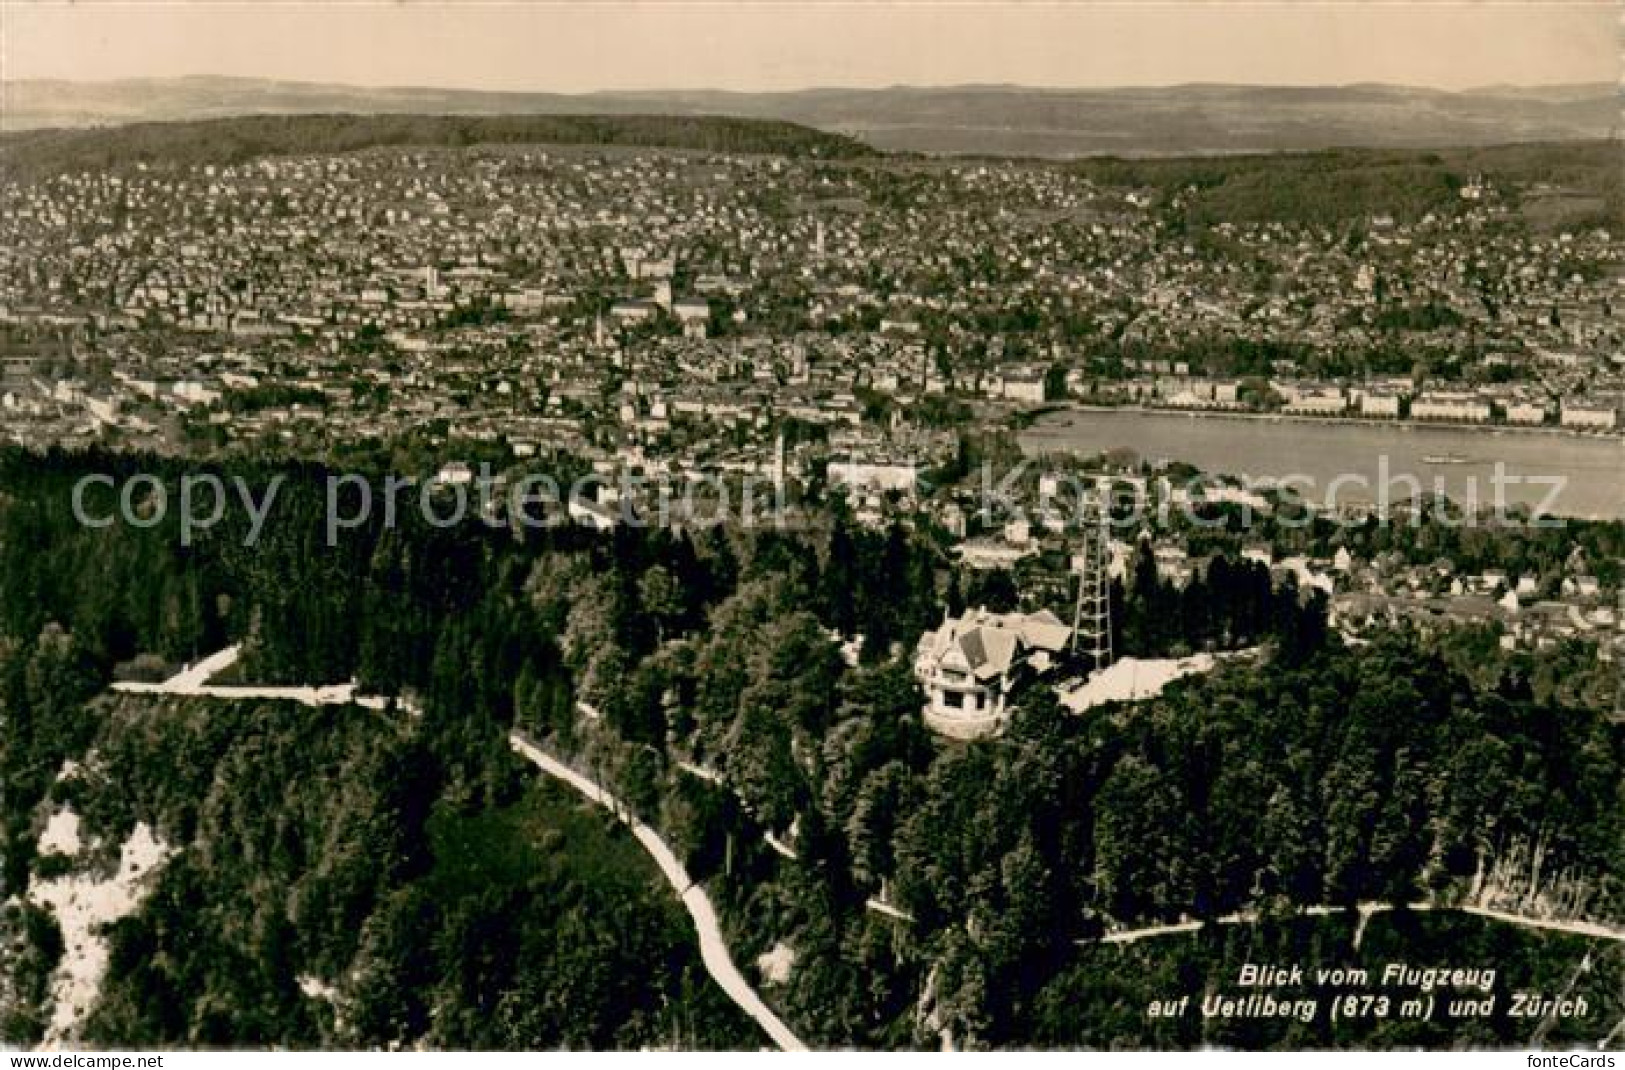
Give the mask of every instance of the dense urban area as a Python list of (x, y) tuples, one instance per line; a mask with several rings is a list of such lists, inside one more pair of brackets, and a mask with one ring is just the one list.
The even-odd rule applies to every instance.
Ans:
[[(1509, 440), (1585, 449), (1625, 461), (1625, 205), (1619, 143), (1073, 162), (893, 156), (782, 122), (298, 117), (0, 137), (0, 942), (0, 1041), (20, 1045), (450, 1047), (1574, 1047), (1625, 1043), (1625, 516), (1620, 505), (1548, 517), (1425, 492), (1322, 509), (1205, 457), (1065, 447), (1064, 422), (1178, 413), (1200, 426), (1278, 426), (1306, 445), (1335, 428), (1450, 428), (1487, 458)], [(1330, 1013), (1354, 989), (1285, 985), (1290, 1012), (1225, 1010), (1241, 965), (1266, 960), (1381, 971), (1388, 962), (1497, 965), (1499, 977), (1435, 1015)], [(1439, 448), (1425, 463), (1446, 472), (1476, 460)], [(558, 491), (534, 501), (520, 490), (539, 473)]]
[(522, 453), (544, 442), (606, 452), (643, 446), (690, 467), (728, 459), (713, 437), (683, 433), (697, 424), (758, 431), (787, 416), (847, 432), (837, 445), (853, 454), (887, 448), (877, 406), (934, 399), (1033, 405), (1055, 400), (1618, 432), (1625, 377), (1619, 309), (1624, 248), (1614, 145), (1556, 146), (1546, 167), (1489, 149), (1451, 161), (1421, 154), (1325, 154), (1300, 162), (1088, 165), (835, 159), (841, 147), (813, 141), (795, 157), (583, 147), (385, 148), (346, 154), (261, 156), (232, 163), (144, 164), (45, 173), (5, 182), (0, 314), (10, 333), (4, 395), (12, 436), (74, 443), (112, 432), (128, 445), (325, 444), (417, 430), (502, 444)]

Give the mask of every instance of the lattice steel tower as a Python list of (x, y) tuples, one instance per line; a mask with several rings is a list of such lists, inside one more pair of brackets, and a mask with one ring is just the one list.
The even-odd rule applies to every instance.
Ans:
[(1088, 506), (1082, 519), (1083, 538), (1080, 552), (1075, 559), (1079, 573), (1078, 591), (1070, 651), (1089, 655), (1092, 671), (1109, 665), (1113, 657), (1111, 608), (1109, 510), (1104, 501), (1097, 501)]

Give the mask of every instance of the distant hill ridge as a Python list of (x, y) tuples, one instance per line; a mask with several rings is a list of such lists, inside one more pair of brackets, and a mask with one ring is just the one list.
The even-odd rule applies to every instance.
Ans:
[(7, 173), (21, 177), (72, 170), (97, 170), (132, 164), (237, 163), (265, 156), (339, 153), (379, 147), (465, 147), (475, 145), (560, 144), (660, 147), (703, 151), (844, 159), (877, 155), (874, 149), (851, 139), (784, 122), (720, 117), (654, 115), (574, 116), (321, 115), (257, 116), (175, 122), (153, 122), (84, 129), (44, 129), (0, 135), (0, 161)]
[(616, 115), (724, 115), (792, 122), (860, 139), (879, 150), (934, 153), (1060, 156), (1113, 155), (1193, 155), (1363, 146), (1376, 147), (1462, 146), (1613, 138), (1620, 133), (1621, 103), (1618, 87), (1605, 84), (1528, 87), (1493, 86), (1459, 92), (1381, 85), (1286, 87), (1204, 84), (1152, 88), (1070, 89), (993, 85), (864, 89), (824, 88), (768, 93), (702, 90), (614, 91), (579, 95), (408, 87), (372, 88), (203, 76), (93, 83), (23, 81), (0, 84), (0, 129), (15, 130), (301, 113), (607, 116)]

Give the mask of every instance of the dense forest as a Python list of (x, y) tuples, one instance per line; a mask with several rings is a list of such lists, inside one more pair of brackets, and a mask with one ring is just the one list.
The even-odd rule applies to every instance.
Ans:
[[(773, 722), (767, 712), (823, 683), (829, 667), (794, 659), (777, 662), (754, 630), (735, 638), (720, 630), (699, 642), (692, 733), (703, 761), (722, 771), (748, 813), (770, 828), (796, 813), (798, 860), (735, 848), (724, 894), (737, 890), (741, 940), (788, 938), (802, 956), (788, 998), (793, 1015), (824, 1044), (926, 1043), (914, 1014), (924, 991), (935, 993), (934, 1021), (964, 1045), (1033, 1043), (1034, 1031), (1084, 1042), (1063, 1000), (1039, 1027), (1033, 1002), (1074, 965), (1073, 943), (1116, 925), (1305, 905), (1454, 900), (1484, 871), (1488, 899), (1512, 907), (1568, 901), (1617, 918), (1625, 869), (1620, 733), (1600, 715), (1536, 704), (1516, 679), (1486, 694), (1403, 635), (1367, 650), (1300, 650), (1293, 666), (1278, 653), (1265, 669), (1242, 665), (1172, 689), (1160, 700), (1081, 718), (1067, 718), (1034, 693), (1005, 739), (964, 747), (933, 747), (909, 717), (916, 701), (901, 667), (883, 666), (845, 678), (832, 703), (793, 707), (817, 734)], [(675, 828), (716, 829), (717, 817), (681, 824), (688, 814), (727, 814), (726, 793), (686, 783), (672, 809)], [(910, 917), (902, 923), (864, 909), (869, 896), (881, 896)], [(1556, 878), (1543, 881), (1530, 868), (1536, 842)], [(694, 841), (699, 860), (728, 857), (718, 844)]]
[[(135, 819), (147, 820), (175, 850), (142, 910), (112, 927), (110, 977), (85, 1033), (90, 1043), (121, 1047), (255, 1046), (482, 1049), (750, 1045), (753, 1031), (702, 972), (686, 919), (631, 837), (556, 785), (527, 782), (517, 767), (503, 768), (504, 790), (490, 805), (470, 805), (436, 781), (436, 763), (416, 725), (360, 709), (313, 709), (291, 703), (218, 703), (123, 696), (100, 704), (94, 766), (53, 789), (105, 843), (121, 843)], [(300, 976), (314, 977), (345, 993), (330, 1003), (301, 993)]]
[[(281, 477), (274, 517), (251, 549), (241, 514), (183, 547), (173, 517), (146, 500), (153, 525), (85, 529), (72, 518), (70, 487), (85, 472), (182, 474), (180, 462), (108, 453), (42, 454), (0, 452), (0, 732), (6, 897), (26, 886), (47, 799), (71, 800), (109, 843), (140, 819), (183, 850), (162, 869), (153, 898), (113, 932), (113, 966), (89, 1027), (97, 1042), (604, 1045), (753, 1043), (701, 978), (641, 858), (521, 773), (506, 744), (513, 726), (605, 781), (672, 841), (721, 907), (736, 958), (745, 964), (782, 942), (797, 956), (788, 984), (767, 991), (806, 1040), (822, 1045), (934, 1046), (945, 1031), (961, 1046), (1124, 1043), (1126, 1033), (1078, 1016), (1073, 993), (1104, 984), (1091, 941), (1116, 926), (1309, 905), (1477, 901), (1516, 910), (1617, 919), (1625, 913), (1625, 732), (1491, 645), (1466, 672), (1458, 654), (1404, 631), (1352, 648), (1327, 629), (1321, 603), (1242, 560), (1219, 538), (1193, 586), (1165, 585), (1145, 550), (1115, 590), (1121, 651), (1140, 656), (1246, 648), (1250, 653), (1147, 702), (1064, 715), (1047, 686), (1030, 686), (1005, 737), (964, 746), (935, 739), (923, 728), (909, 657), (915, 637), (958, 604), (1034, 605), (1009, 576), (962, 577), (923, 530), (858, 528), (837, 511), (823, 527), (799, 531), (529, 530), (374, 520), (325, 545), (321, 467), (239, 463), (226, 472), (260, 488)], [(412, 695), (424, 714), (410, 724), (373, 712), (97, 698), (112, 675), (154, 675), (240, 639), (245, 677), (266, 682), (360, 681), (373, 692)], [(6, 984), (37, 997), (53, 927), (25, 911), (7, 922), (20, 947)], [(1572, 962), (1573, 944), (1472, 930), (1489, 955), (1527, 947), (1536, 971)], [(290, 985), (303, 972), (338, 983), (347, 1013), (327, 1019)], [(1514, 1043), (1520, 1034), (1494, 1023), (1448, 1034), (1465, 1042)], [(91, 773), (57, 782), (64, 760), (89, 755)], [(619, 988), (632, 961), (644, 962), (643, 987)], [(1304, 1043), (1350, 1044), (1350, 1032), (1319, 1032)], [(861, 654), (849, 663), (837, 641), (862, 635)], [(1226, 1042), (1226, 1034), (1178, 1034), (1178, 1043)]]
[(1420, 150), (1347, 148), (1315, 152), (1160, 159), (1097, 158), (1066, 165), (1105, 185), (1156, 188), (1170, 197), (1184, 190), (1189, 201), (1179, 218), (1196, 229), (1220, 222), (1334, 223), (1388, 214), (1397, 221), (1414, 221), (1431, 212), (1453, 211), (1461, 205), (1459, 191), (1466, 182), (1480, 176), (1501, 187), (1541, 182), (1605, 202), (1590, 222), (1600, 226), (1618, 226), (1625, 218), (1625, 150), (1616, 140), (1554, 144)]
[(566, 144), (654, 147), (698, 151), (844, 159), (872, 156), (875, 151), (855, 140), (786, 122), (720, 117), (638, 115), (590, 116), (301, 115), (297, 116), (252, 116), (170, 123), (142, 123), (106, 128), (27, 131), (0, 136), (0, 158), (9, 174), (20, 177), (86, 170), (107, 171), (142, 163), (150, 165), (237, 164), (269, 155), (327, 155), (376, 148), (465, 148), (471, 146)]

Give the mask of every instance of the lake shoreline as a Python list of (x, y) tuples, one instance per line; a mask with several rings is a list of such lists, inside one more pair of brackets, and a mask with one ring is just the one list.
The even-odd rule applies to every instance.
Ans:
[(1078, 402), (1056, 402), (1034, 411), (1035, 420), (1023, 430), (1027, 433), (1040, 432), (1052, 426), (1069, 413), (1129, 413), (1165, 417), (1243, 421), (1271, 424), (1291, 423), (1296, 424), (1355, 427), (1382, 430), (1464, 432), (1495, 437), (1503, 434), (1549, 436), (1588, 441), (1613, 441), (1625, 446), (1625, 431), (1585, 430), (1565, 427), (1423, 421), (1351, 416), (1319, 416), (1308, 414), (1266, 413), (1209, 409), (1185, 409), (1138, 405), (1101, 405)]
[(1561, 429), (1512, 430), (1408, 422), (1176, 411), (1130, 407), (1091, 407), (1072, 405), (1051, 411), (1017, 435), (1018, 444), (1026, 457), (1096, 456), (1122, 450), (1154, 464), (1182, 460), (1205, 472), (1238, 478), (1245, 482), (1282, 480), (1337, 496), (1339, 502), (1366, 499), (1416, 486), (1461, 501), (1504, 501), (1558, 517), (1625, 520), (1625, 439), (1612, 435), (1574, 433)]

